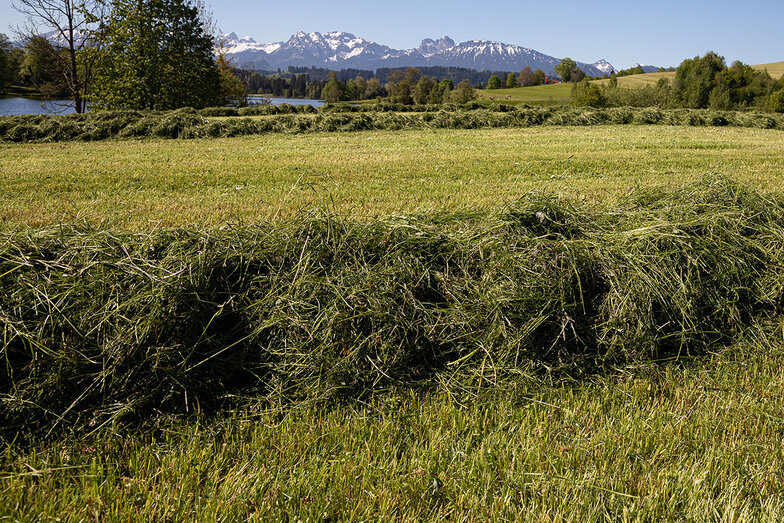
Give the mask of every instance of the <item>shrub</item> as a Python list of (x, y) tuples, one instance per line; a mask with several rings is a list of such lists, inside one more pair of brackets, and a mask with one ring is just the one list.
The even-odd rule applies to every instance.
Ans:
[(770, 95), (768, 108), (771, 112), (778, 113), (784, 113), (784, 88), (774, 92)]
[(606, 105), (606, 99), (601, 89), (595, 85), (589, 82), (587, 78), (585, 78), (572, 86), (570, 102), (574, 106), (602, 107)]

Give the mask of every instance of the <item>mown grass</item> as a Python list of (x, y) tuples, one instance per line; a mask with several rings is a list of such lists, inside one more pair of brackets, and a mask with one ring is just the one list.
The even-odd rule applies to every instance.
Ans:
[(226, 408), (228, 398), (237, 395), (261, 396), (278, 403), (362, 397), (387, 387), (422, 383), (444, 375), (462, 390), (474, 382), (508, 376), (541, 365), (583, 371), (601, 366), (704, 353), (765, 329), (780, 314), (784, 297), (783, 200), (761, 195), (723, 178), (711, 178), (673, 192), (643, 191), (600, 211), (547, 196), (529, 196), (497, 211), (359, 223), (335, 217), (302, 217), (287, 223), (232, 228), (222, 231), (178, 229), (134, 235), (60, 228), (5, 236), (0, 246), (1, 309), (4, 368), (0, 368), (0, 433), (30, 432), (122, 420), (142, 420), (151, 413)]
[(90, 143), (0, 144), (0, 215), (3, 221), (0, 263), (0, 323), (3, 329), (2, 404), (4, 440), (0, 458), (0, 518), (15, 520), (394, 520), (779, 521), (784, 513), (781, 436), (784, 425), (784, 331), (782, 327), (782, 133), (776, 130), (632, 125), (626, 126), (334, 133), (197, 140), (130, 140)]
[(263, 410), (228, 413), (224, 417), (165, 422), (137, 431), (118, 426), (85, 437), (56, 439), (30, 448), (6, 446), (0, 459), (0, 516), (13, 520), (59, 518), (63, 521), (110, 520), (293, 521), (409, 520), (448, 521), (779, 521), (784, 515), (784, 456), (782, 452), (784, 365), (781, 347), (764, 351), (741, 344), (696, 365), (647, 365), (578, 381), (485, 383), (457, 397), (435, 388), (429, 393), (393, 392), (383, 398), (330, 409), (308, 405), (288, 412)]
[(366, 219), (390, 215), (466, 209), (487, 209), (536, 189), (591, 202), (607, 202), (642, 187), (675, 186), (702, 178), (707, 173), (723, 174), (762, 191), (780, 193), (784, 187), (783, 132), (755, 129), (652, 126), (604, 126), (596, 127), (337, 133), (297, 136), (273, 134), (261, 137), (182, 141), (156, 140), (47, 144), (0, 144), (0, 220), (6, 229), (85, 220), (112, 228), (139, 230), (194, 224), (218, 226), (236, 221), (250, 222), (295, 216), (301, 209), (326, 208), (340, 215)]

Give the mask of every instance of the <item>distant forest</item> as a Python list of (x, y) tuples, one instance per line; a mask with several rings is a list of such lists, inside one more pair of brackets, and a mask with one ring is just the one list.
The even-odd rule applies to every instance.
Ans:
[[(235, 72), (245, 85), (249, 94), (264, 94), (281, 97), (318, 99), (322, 97), (321, 92), (329, 80), (331, 72), (335, 75), (337, 80), (346, 84), (350, 81), (357, 82), (360, 77), (368, 83), (375, 78), (384, 92), (374, 89), (367, 93), (372, 98), (387, 95), (385, 86), (396, 71), (405, 71), (405, 68), (381, 68), (376, 71), (352, 68), (335, 71), (324, 68), (290, 66), (286, 72), (276, 71), (259, 71), (237, 70)], [(491, 77), (496, 76), (506, 78), (510, 72), (494, 71), (478, 71), (469, 68), (457, 67), (433, 66), (433, 67), (417, 67), (418, 75), (434, 78), (437, 83), (447, 79), (455, 86), (466, 80), (476, 88), (484, 88)], [(365, 99), (360, 92), (358, 99)]]

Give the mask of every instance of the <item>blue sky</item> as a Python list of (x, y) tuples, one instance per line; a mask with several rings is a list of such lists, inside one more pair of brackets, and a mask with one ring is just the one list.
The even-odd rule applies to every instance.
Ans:
[[(261, 43), (285, 40), (298, 30), (323, 32), (341, 30), (396, 48), (418, 47), (421, 39), (448, 35), (458, 42), (474, 39), (487, 39), (525, 46), (556, 57), (569, 56), (579, 61), (590, 63), (604, 58), (620, 69), (639, 62), (661, 66), (676, 66), (684, 59), (713, 50), (724, 56), (730, 62), (737, 59), (750, 64), (766, 63), (784, 60), (784, 0), (711, 1), (669, 0), (639, 3), (632, 1), (519, 1), (506, 3), (456, 0), (444, 1), (401, 0), (379, 3), (355, 0), (339, 2), (303, 0), (292, 2), (255, 2), (247, 0), (208, 1), (223, 32), (235, 31), (240, 36), (249, 35)], [(12, 8), (10, 0), (0, 0), (0, 32), (9, 32), (8, 25), (21, 22)]]

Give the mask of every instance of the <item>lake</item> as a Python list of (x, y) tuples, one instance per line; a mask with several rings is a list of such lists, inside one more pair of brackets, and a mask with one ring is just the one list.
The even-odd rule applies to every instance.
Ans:
[[(68, 114), (74, 112), (72, 103), (67, 100), (49, 100), (33, 99), (21, 97), (0, 97), (0, 116), (31, 114)], [(272, 105), (279, 105), (286, 103), (293, 105), (312, 105), (316, 107), (323, 105), (323, 101), (318, 100), (300, 99), (270, 98)], [(250, 97), (250, 103), (254, 105), (254, 97)]]

